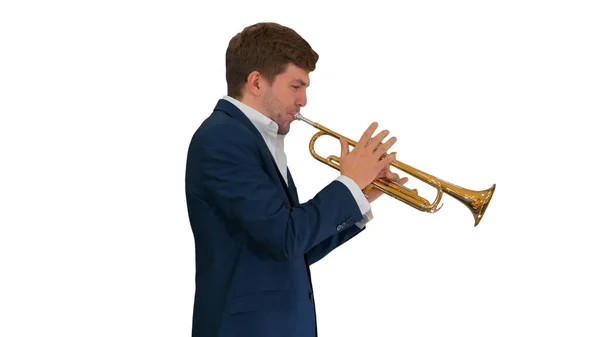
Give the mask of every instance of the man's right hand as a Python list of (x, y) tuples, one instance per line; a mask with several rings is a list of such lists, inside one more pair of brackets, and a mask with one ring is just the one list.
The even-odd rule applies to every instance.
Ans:
[(395, 154), (388, 155), (383, 157), (396, 141), (396, 137), (393, 137), (384, 143), (382, 143), (383, 139), (389, 135), (389, 130), (380, 131), (373, 139), (372, 136), (378, 125), (375, 121), (366, 130), (352, 151), (349, 151), (349, 145), (344, 139), (340, 138), (341, 147), (340, 166), (340, 173), (350, 178), (359, 186), (361, 190), (368, 186), (377, 176), (381, 170), (389, 165), (395, 158)]

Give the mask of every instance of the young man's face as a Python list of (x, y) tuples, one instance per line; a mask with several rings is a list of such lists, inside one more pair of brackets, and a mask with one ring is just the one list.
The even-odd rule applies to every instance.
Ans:
[(266, 115), (278, 124), (278, 133), (284, 135), (289, 132), (291, 122), (294, 121), (294, 115), (300, 111), (301, 107), (305, 106), (307, 102), (306, 90), (310, 83), (308, 72), (290, 63), (283, 73), (276, 76), (271, 86), (267, 86), (264, 94), (261, 99), (261, 104)]

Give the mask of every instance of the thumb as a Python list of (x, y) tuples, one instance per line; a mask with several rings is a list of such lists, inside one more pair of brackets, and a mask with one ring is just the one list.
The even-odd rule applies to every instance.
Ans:
[(349, 151), (348, 146), (348, 144), (346, 140), (342, 138), (340, 138), (341, 150), (341, 154), (340, 158), (341, 158), (347, 155)]

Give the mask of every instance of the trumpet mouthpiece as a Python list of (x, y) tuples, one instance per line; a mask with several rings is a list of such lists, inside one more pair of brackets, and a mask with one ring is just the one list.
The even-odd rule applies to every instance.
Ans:
[(302, 116), (299, 112), (294, 115), (294, 119), (303, 121), (307, 123), (312, 126), (316, 127), (315, 123), (311, 121), (303, 116)]

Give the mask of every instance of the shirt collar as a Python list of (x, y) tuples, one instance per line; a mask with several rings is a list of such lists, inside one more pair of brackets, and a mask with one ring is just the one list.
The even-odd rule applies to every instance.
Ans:
[(230, 96), (227, 95), (222, 98), (233, 104), (244, 113), (244, 114), (252, 123), (259, 131), (262, 135), (267, 134), (273, 136), (276, 138), (284, 138), (277, 134), (278, 130), (278, 125), (273, 121), (269, 118), (255, 109)]

